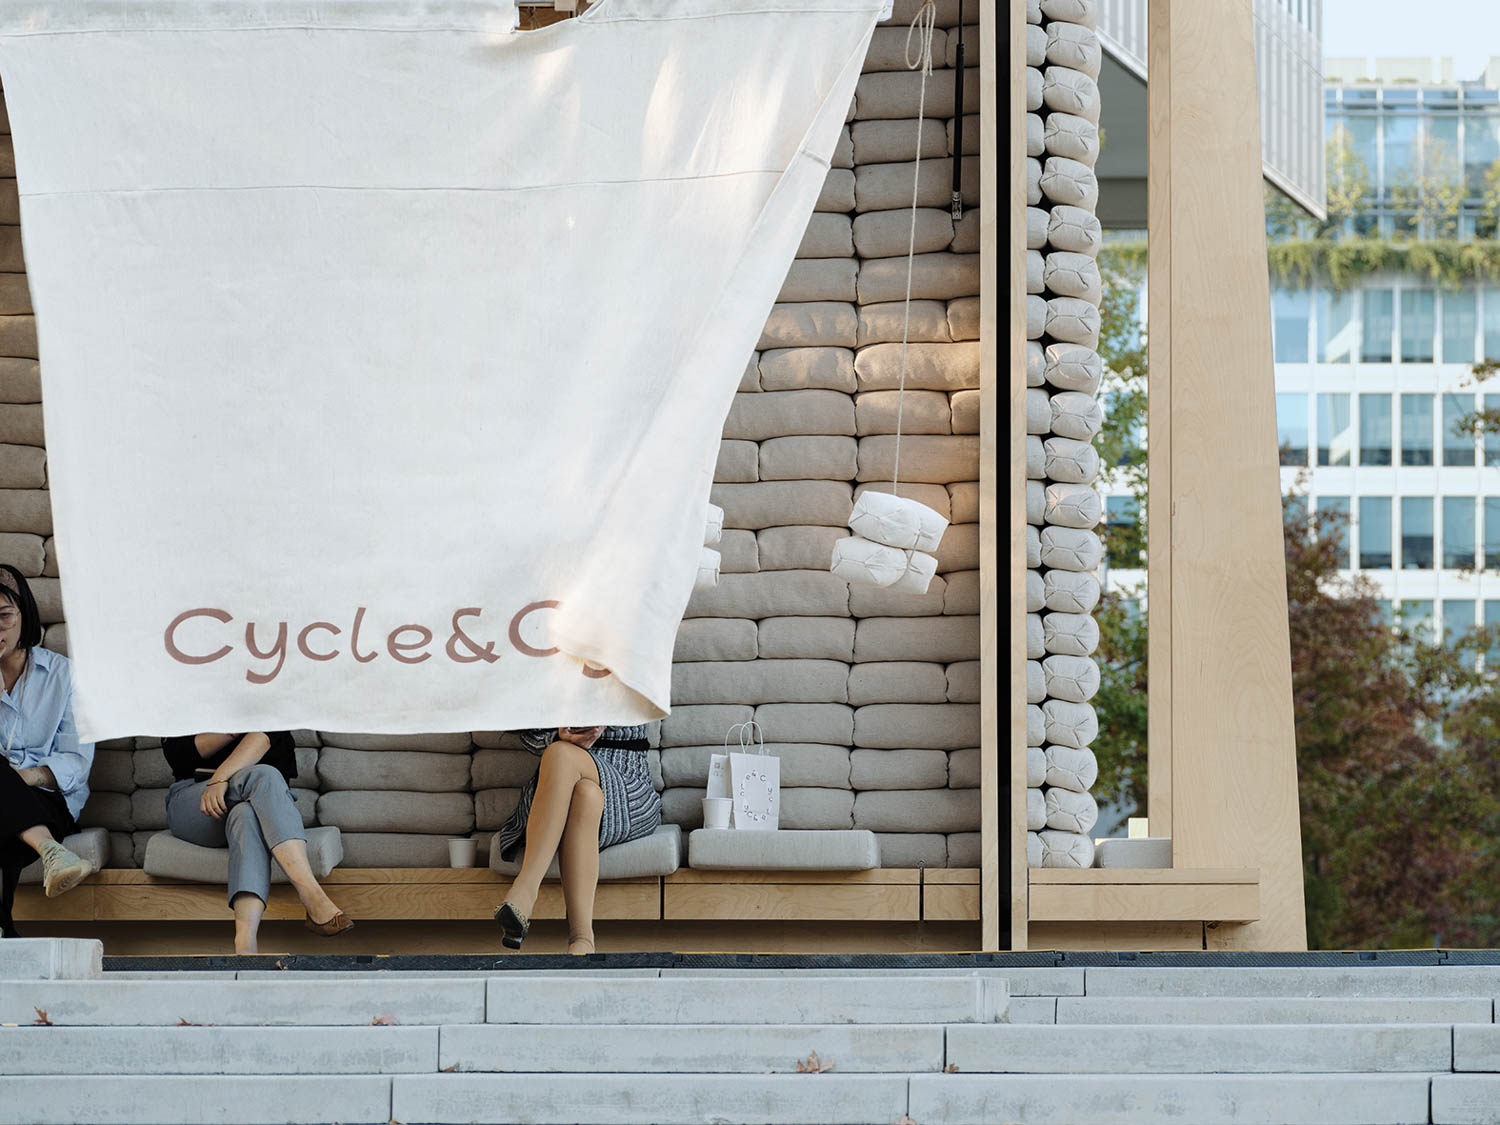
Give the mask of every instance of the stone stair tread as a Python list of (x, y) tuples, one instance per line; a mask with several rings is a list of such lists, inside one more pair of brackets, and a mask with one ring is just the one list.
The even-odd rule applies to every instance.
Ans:
[[(1057, 998), (1054, 1021), (1060, 1024), (1249, 1024), (1422, 1023), (1452, 1024), (1492, 1022), (1495, 1004), (1488, 998), (1442, 997), (1134, 997), (1086, 996)], [(1015, 1021), (1014, 1000), (1011, 1019)]]
[(1476, 965), (1414, 966), (1372, 966), (1340, 968), (1279, 966), (1266, 968), (1244, 967), (1207, 967), (1089, 968), (1085, 970), (1085, 995), (1124, 997), (1169, 996), (1227, 997), (1283, 996), (1290, 997), (1362, 997), (1375, 998), (1500, 997), (1500, 966)]

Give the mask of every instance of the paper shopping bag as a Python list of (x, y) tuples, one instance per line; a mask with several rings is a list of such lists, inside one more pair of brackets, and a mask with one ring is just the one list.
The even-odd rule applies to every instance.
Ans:
[(779, 823), (780, 790), (779, 758), (766, 753), (763, 734), (754, 721), (739, 725), (740, 750), (729, 752), (728, 771), (732, 797), (731, 828), (744, 830), (777, 830)]

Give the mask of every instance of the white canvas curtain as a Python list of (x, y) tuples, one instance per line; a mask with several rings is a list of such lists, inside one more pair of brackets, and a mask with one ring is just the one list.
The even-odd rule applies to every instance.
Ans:
[(583, 16), (537, 32), (515, 32), (511, 3), (374, 0), (60, 0), (0, 3), (0, 69), (14, 137), (26, 258), (39, 334), (54, 518), (83, 736), (296, 727), (404, 732), (645, 721), (668, 709), (673, 638), (694, 581), (721, 424), (826, 174), (881, 0), (601, 0)]

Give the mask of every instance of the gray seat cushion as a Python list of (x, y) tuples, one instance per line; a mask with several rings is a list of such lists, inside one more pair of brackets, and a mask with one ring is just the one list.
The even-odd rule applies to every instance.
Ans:
[(696, 869), (721, 870), (747, 869), (760, 870), (866, 870), (880, 867), (879, 844), (874, 832), (863, 830), (794, 830), (756, 831), (729, 829), (697, 829), (690, 834), (688, 847), (689, 867)]
[[(147, 841), (143, 867), (146, 873), (154, 876), (206, 883), (228, 883), (228, 849), (203, 847), (177, 839), (168, 831), (160, 831)], [(307, 830), (307, 846), (309, 863), (315, 876), (321, 879), (327, 876), (342, 860), (343, 855), (340, 831), (337, 827), (314, 827)], [(283, 883), (288, 881), (279, 864), (272, 860), (272, 882)]]
[(1098, 868), (1133, 869), (1166, 869), (1172, 866), (1171, 837), (1108, 838), (1097, 842), (1093, 865)]
[[(650, 835), (603, 849), (600, 853), (600, 880), (609, 880), (670, 875), (680, 867), (682, 852), (681, 830), (676, 824), (662, 824)], [(500, 859), (499, 852), (499, 834), (491, 840), (490, 868), (498, 873), (512, 876), (520, 872), (520, 859), (508, 862)], [(547, 879), (559, 879), (559, 865), (555, 857), (547, 872)]]
[[(82, 858), (92, 863), (96, 870), (106, 867), (110, 857), (110, 845), (107, 831), (99, 826), (82, 830), (78, 833), (65, 837), (61, 842), (64, 846)], [(42, 861), (38, 859), (21, 872), (20, 884), (38, 884), (42, 882)]]

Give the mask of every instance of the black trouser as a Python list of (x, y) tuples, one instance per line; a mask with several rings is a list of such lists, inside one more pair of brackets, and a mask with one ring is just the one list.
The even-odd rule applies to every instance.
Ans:
[(14, 899), (21, 871), (37, 859), (37, 852), (20, 838), (21, 833), (38, 826), (47, 827), (58, 842), (78, 829), (62, 794), (27, 786), (15, 769), (7, 763), (0, 763), (0, 937), (17, 937), (12, 916)]

